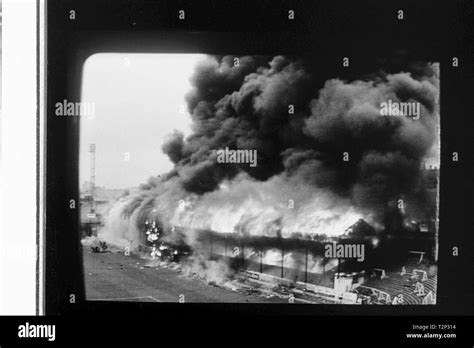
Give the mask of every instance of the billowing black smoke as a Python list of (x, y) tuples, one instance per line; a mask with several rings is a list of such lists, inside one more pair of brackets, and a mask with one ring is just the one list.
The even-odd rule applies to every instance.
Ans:
[[(430, 155), (437, 136), (437, 117), (435, 105), (437, 97), (437, 78), (435, 70), (428, 64), (416, 66), (416, 71), (391, 74), (379, 73), (364, 79), (347, 82), (339, 79), (329, 79), (322, 87), (309, 62), (294, 60), (283, 57), (241, 57), (238, 66), (234, 66), (234, 57), (210, 57), (196, 68), (192, 81), (193, 88), (186, 98), (192, 119), (193, 134), (186, 139), (180, 132), (174, 132), (163, 146), (163, 150), (175, 164), (175, 169), (162, 179), (176, 178), (185, 191), (199, 195), (216, 190), (223, 181), (232, 179), (244, 171), (256, 181), (265, 181), (278, 174), (294, 182), (328, 190), (347, 199), (355, 206), (377, 212), (384, 210), (388, 203), (403, 197), (408, 201), (412, 195), (420, 195), (422, 162)], [(259, 164), (252, 168), (247, 164), (217, 164), (215, 150), (227, 148), (257, 150)], [(400, 102), (421, 102), (421, 119), (415, 120), (406, 117), (380, 116), (380, 104), (389, 100)]]
[[(425, 215), (433, 219), (436, 202), (424, 187), (423, 162), (434, 158), (438, 162), (438, 73), (435, 65), (417, 63), (409, 71), (393, 70), (368, 74), (356, 79), (333, 79), (319, 75), (314, 62), (283, 57), (240, 57), (237, 67), (235, 57), (209, 57), (197, 66), (192, 79), (192, 89), (185, 98), (192, 118), (192, 134), (186, 137), (178, 131), (170, 134), (162, 149), (175, 165), (172, 171), (152, 178), (113, 204), (105, 219), (105, 226), (99, 235), (107, 241), (140, 249), (142, 245), (152, 247), (151, 255), (173, 252), (185, 246), (192, 250), (189, 262), (191, 272), (201, 273), (204, 278), (226, 280), (229, 266), (222, 260), (218, 262), (208, 255), (210, 246), (200, 241), (200, 233), (207, 231), (231, 234), (246, 241), (255, 238), (265, 244), (263, 262), (270, 264), (280, 263), (281, 253), (274, 250), (274, 243), (292, 239), (321, 241), (342, 235), (351, 226), (362, 219), (391, 235), (399, 232), (403, 223), (402, 210), (408, 211), (420, 221)], [(217, 151), (225, 148), (257, 151), (257, 166), (251, 166), (247, 163), (222, 163), (217, 161)], [(418, 119), (404, 116), (381, 116), (381, 103), (391, 102), (415, 102), (421, 105)], [(316, 254), (311, 269), (323, 269)], [(297, 263), (298, 254), (287, 251), (284, 255)]]

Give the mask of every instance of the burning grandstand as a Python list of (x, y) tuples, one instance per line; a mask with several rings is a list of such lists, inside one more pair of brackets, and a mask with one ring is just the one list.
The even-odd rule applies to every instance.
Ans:
[[(402, 71), (388, 72), (381, 70), (350, 80), (336, 78), (322, 79), (309, 61), (280, 56), (203, 56), (193, 67), (190, 89), (185, 96), (191, 131), (186, 135), (178, 129), (168, 135), (161, 148), (172, 163), (172, 169), (157, 174), (112, 202), (104, 214), (98, 237), (119, 249), (139, 254), (155, 267), (173, 266), (187, 277), (196, 276), (217, 286), (227, 287), (245, 283), (247, 288), (261, 289), (313, 303), (433, 304), (436, 300), (439, 141), (438, 64), (416, 64)], [(421, 112), (416, 118), (406, 114), (381, 115), (381, 105), (387, 101), (417, 103)], [(243, 155), (219, 160), (219, 151), (245, 150), (256, 154), (254, 166)], [(329, 247), (336, 251), (340, 245), (341, 254), (328, 254)]]

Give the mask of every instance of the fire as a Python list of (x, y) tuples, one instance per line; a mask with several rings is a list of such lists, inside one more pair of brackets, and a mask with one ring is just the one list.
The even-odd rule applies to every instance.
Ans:
[[(344, 234), (346, 229), (361, 219), (377, 226), (387, 204), (401, 195), (414, 203), (420, 180), (420, 164), (435, 146), (437, 118), (435, 103), (437, 91), (435, 71), (427, 66), (427, 76), (417, 77), (407, 73), (386, 75), (373, 81), (358, 81), (346, 82), (339, 79), (328, 80), (319, 91), (315, 91), (313, 77), (305, 71), (304, 65), (285, 57), (245, 57), (238, 68), (232, 66), (230, 56), (222, 58), (213, 57), (196, 68), (192, 90), (186, 98), (193, 122), (193, 134), (185, 138), (179, 131), (172, 134), (162, 148), (174, 164), (173, 170), (149, 181), (138, 190), (116, 202), (109, 212), (102, 234), (104, 239), (135, 247), (144, 244), (151, 248), (152, 258), (173, 254), (172, 243), (183, 242), (192, 249), (193, 272), (204, 267), (219, 279), (226, 270), (225, 265), (206, 259), (195, 231), (209, 230), (219, 233), (233, 233), (242, 237), (262, 237), (315, 239), (319, 236), (336, 237)], [(384, 119), (379, 114), (380, 101), (402, 95), (422, 103), (421, 118), (417, 124), (403, 117)], [(234, 163), (219, 163), (215, 152), (230, 146), (254, 151), (260, 157), (255, 167)], [(309, 267), (317, 271), (334, 266), (312, 258)], [(299, 112), (298, 117), (288, 118), (288, 105), (291, 101)], [(351, 150), (350, 163), (341, 163), (341, 149)], [(267, 252), (266, 261), (275, 263), (278, 256)], [(301, 257), (294, 254), (283, 257)]]
[(243, 175), (236, 181), (223, 183), (221, 189), (202, 195), (186, 194), (182, 191), (173, 197), (170, 191), (160, 192), (154, 199), (154, 211), (148, 213), (149, 219), (157, 218), (172, 226), (179, 226), (184, 229), (193, 230), (198, 230), (202, 229), (225, 233), (236, 233), (247, 236), (261, 236), (289, 238), (296, 233), (308, 236), (322, 235), (335, 236), (343, 234), (346, 228), (366, 216), (350, 204), (349, 200), (342, 199), (327, 191), (304, 185), (298, 185), (284, 177), (276, 177), (266, 182), (258, 182)]

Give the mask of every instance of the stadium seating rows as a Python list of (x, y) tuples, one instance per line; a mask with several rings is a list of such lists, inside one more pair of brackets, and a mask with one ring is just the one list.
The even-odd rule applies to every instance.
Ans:
[[(437, 272), (436, 267), (431, 267), (425, 263), (413, 262), (405, 263), (406, 274), (401, 275), (402, 266), (398, 270), (394, 269), (386, 272), (387, 277), (381, 279), (379, 276), (368, 279), (363, 285), (364, 288), (373, 288), (387, 293), (390, 295), (391, 301), (397, 296), (402, 294), (404, 300), (402, 304), (411, 305), (422, 304), (423, 299), (430, 290), (436, 296)], [(421, 280), (421, 274), (413, 278), (413, 270), (418, 270), (427, 271), (428, 279), (424, 281)], [(422, 283), (424, 288), (424, 296), (418, 296), (415, 292), (417, 282)], [(372, 303), (385, 304), (384, 300), (379, 300), (377, 296), (371, 295)], [(362, 291), (356, 291), (360, 293), (365, 293)]]

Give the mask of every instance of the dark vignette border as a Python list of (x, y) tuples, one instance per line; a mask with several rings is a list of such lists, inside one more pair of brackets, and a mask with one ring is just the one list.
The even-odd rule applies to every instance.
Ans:
[[(150, 0), (47, 0), (46, 131), (46, 170), (45, 293), (46, 314), (59, 314), (69, 317), (119, 317), (126, 314), (127, 318), (154, 317), (154, 313), (171, 318), (208, 318), (223, 317), (242, 318), (251, 316), (274, 317), (293, 315), (455, 315), (472, 314), (474, 304), (472, 215), (472, 170), (468, 145), (474, 129), (468, 110), (469, 77), (473, 77), (469, 62), (468, 39), (470, 34), (468, 24), (473, 11), (468, 1), (457, 0), (435, 5), (432, 1), (344, 1), (282, 1), (180, 0), (176, 1)], [(78, 100), (83, 61), (93, 52), (118, 51), (129, 52), (151, 51), (160, 52), (199, 52), (212, 53), (313, 55), (320, 65), (336, 76), (351, 76), (341, 65), (342, 56), (351, 56), (351, 68), (359, 72), (380, 63), (378, 57), (441, 62), (441, 89), (440, 109), (441, 121), (440, 226), (437, 306), (362, 306), (322, 305), (172, 304), (114, 303), (85, 301), (78, 226), (79, 210), (69, 209), (69, 199), (75, 199), (78, 207), (78, 138), (79, 120), (72, 118), (58, 118), (54, 116), (54, 103), (60, 99)], [(176, 14), (179, 9), (186, 9), (189, 20), (184, 23), (178, 22)], [(299, 16), (291, 25), (286, 20), (287, 9), (294, 9)], [(397, 9), (404, 9), (406, 18), (402, 24), (395, 19)], [(460, 152), (461, 162), (451, 162), (452, 151)], [(451, 249), (454, 245), (460, 247), (460, 256), (452, 257)], [(452, 68), (451, 61), (454, 56), (459, 57), (460, 67)], [(67, 16), (72, 8), (76, 11), (76, 21), (70, 21)], [(76, 304), (69, 303), (69, 294), (76, 294)]]

